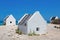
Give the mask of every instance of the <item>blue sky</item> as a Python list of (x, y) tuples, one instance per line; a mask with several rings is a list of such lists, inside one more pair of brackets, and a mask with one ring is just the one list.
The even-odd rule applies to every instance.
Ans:
[(32, 14), (36, 11), (40, 11), (43, 17), (47, 20), (49, 20), (51, 16), (56, 16), (60, 17), (60, 0), (0, 0), (0, 20), (3, 20), (5, 16), (6, 17), (8, 15), (13, 14), (14, 17), (18, 20), (26, 13)]

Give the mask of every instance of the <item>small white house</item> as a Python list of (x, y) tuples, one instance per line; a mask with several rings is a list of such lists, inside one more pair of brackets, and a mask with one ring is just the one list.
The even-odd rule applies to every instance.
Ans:
[(49, 19), (52, 20), (59, 19), (59, 17), (57, 16), (53, 16)]
[(59, 17), (57, 16), (52, 16), (50, 19), (51, 24), (54, 20), (59, 19)]
[(36, 11), (33, 15), (29, 14), (25, 14), (18, 22), (18, 27), (21, 32), (22, 30), (22, 33), (27, 34), (35, 32), (35, 34), (46, 34), (47, 32), (47, 23), (41, 15), (39, 11)]
[(12, 26), (16, 25), (16, 19), (12, 16), (14, 15), (8, 15), (4, 20), (4, 24), (7, 26)]

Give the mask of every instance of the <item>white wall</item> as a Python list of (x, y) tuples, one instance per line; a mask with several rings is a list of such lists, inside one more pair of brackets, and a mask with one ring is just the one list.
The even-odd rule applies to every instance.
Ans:
[(18, 27), (21, 32), (22, 30), (22, 33), (27, 34), (27, 26), (22, 25), (18, 24)]
[[(7, 26), (12, 25), (16, 25), (16, 21), (14, 17), (13, 16), (9, 16), (6, 20), (6, 24)], [(12, 23), (9, 22), (12, 21)]]
[[(37, 34), (45, 34), (47, 31), (47, 24), (45, 20), (43, 19), (39, 13), (35, 13), (29, 20), (27, 24), (28, 28), (28, 32), (29, 34), (31, 30), (33, 33), (33, 31)], [(39, 31), (36, 31), (37, 26), (38, 27), (40, 28)]]

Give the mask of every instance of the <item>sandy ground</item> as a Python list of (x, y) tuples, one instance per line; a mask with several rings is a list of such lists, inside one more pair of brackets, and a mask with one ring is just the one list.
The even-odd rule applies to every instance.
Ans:
[[(60, 40), (60, 29), (57, 29), (53, 27), (56, 25), (52, 24), (48, 24), (47, 29), (48, 33), (46, 35), (34, 36), (22, 35), (24, 34), (20, 35), (16, 34), (15, 30), (17, 29), (17, 25), (15, 26), (0, 26), (0, 40)], [(58, 25), (57, 24), (57, 26), (58, 26)]]

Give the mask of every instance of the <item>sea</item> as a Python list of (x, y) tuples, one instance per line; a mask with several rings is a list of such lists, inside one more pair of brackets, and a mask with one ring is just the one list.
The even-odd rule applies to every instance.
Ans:
[[(0, 25), (4, 25), (4, 21), (0, 21)], [(18, 21), (16, 21), (16, 26), (18, 23)]]

